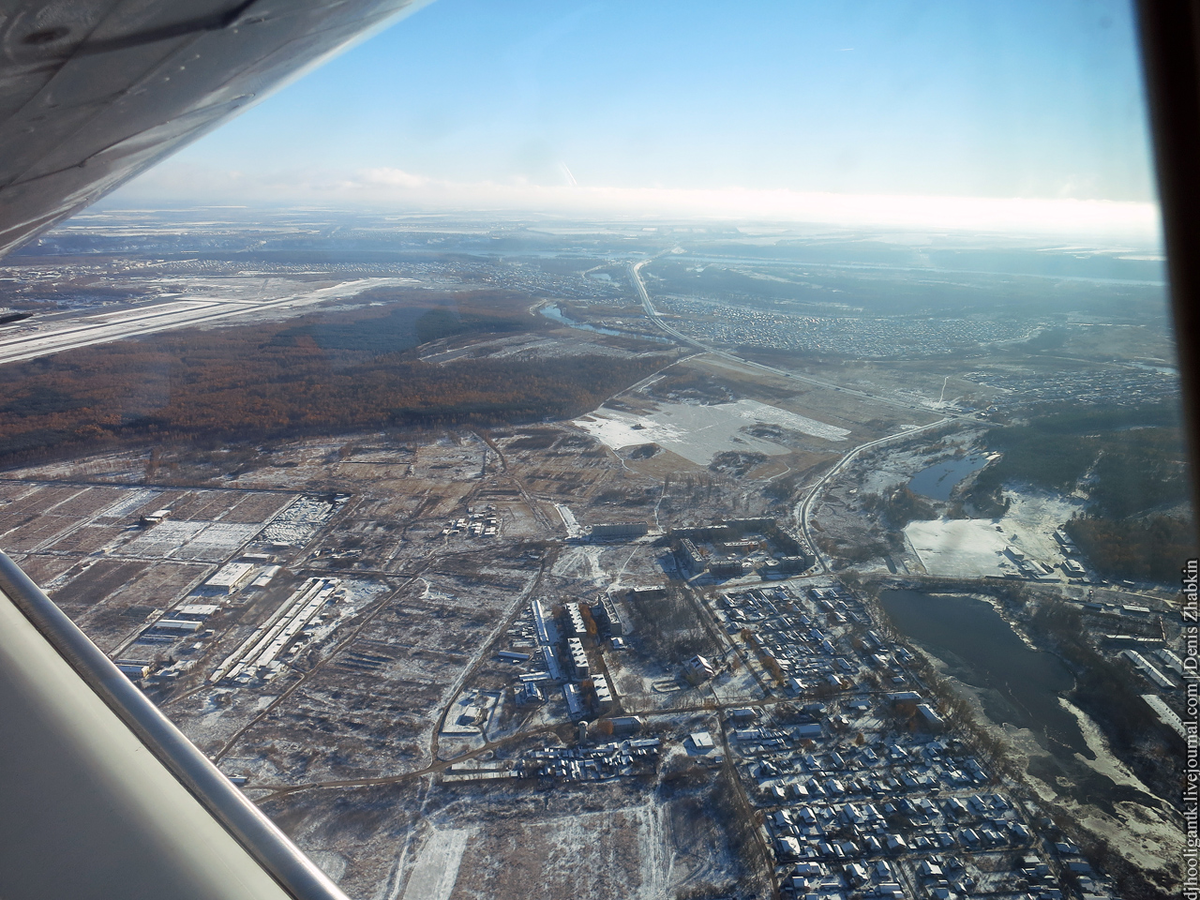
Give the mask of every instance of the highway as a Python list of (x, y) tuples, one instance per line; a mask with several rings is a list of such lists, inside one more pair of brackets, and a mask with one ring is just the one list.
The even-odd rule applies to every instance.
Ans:
[(269, 300), (203, 297), (140, 306), (126, 309), (44, 320), (27, 320), (17, 329), (0, 331), (0, 364), (30, 360), (77, 348), (142, 336), (172, 329), (209, 325), (236, 317), (270, 315), (285, 317), (312, 305), (353, 295), (374, 287), (386, 286), (398, 280), (387, 278), (366, 278)]

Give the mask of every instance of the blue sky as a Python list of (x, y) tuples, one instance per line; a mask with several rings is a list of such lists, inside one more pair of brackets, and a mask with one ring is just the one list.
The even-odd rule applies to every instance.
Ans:
[[(1154, 199), (1130, 4), (1100, 0), (961, 2), (750, 0), (742, 3), (664, 0), (438, 0), (289, 86), (123, 190), (128, 198), (227, 201), (234, 198), (412, 206), (529, 206), (607, 197), (612, 204), (660, 203), (669, 196), (740, 196), (746, 205), (761, 193), (944, 198), (990, 198), (1118, 202), (1130, 216)], [(1099, 206), (1075, 203), (1076, 212)]]

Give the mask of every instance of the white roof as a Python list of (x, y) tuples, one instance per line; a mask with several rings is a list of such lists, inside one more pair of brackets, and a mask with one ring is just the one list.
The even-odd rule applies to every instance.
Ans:
[(231, 586), (247, 576), (254, 568), (254, 564), (234, 562), (227, 564), (205, 582), (212, 586)]

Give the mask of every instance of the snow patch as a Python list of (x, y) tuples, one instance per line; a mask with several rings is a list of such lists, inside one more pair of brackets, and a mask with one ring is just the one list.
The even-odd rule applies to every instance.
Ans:
[(466, 829), (434, 830), (420, 851), (403, 895), (404, 900), (448, 900), (456, 882), (463, 855), (471, 832)]
[(664, 403), (648, 415), (601, 407), (573, 423), (613, 449), (648, 443), (655, 443), (699, 465), (707, 465), (718, 453), (737, 450), (761, 453), (768, 456), (781, 455), (790, 451), (781, 445), (746, 434), (743, 429), (756, 424), (774, 425), (831, 442), (844, 441), (849, 434), (848, 430), (749, 399), (741, 399), (735, 402), (711, 405), (688, 403)]

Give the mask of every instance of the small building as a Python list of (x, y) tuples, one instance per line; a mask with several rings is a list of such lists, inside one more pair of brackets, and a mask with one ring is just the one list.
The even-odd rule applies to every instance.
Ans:
[(724, 556), (709, 560), (708, 569), (715, 578), (735, 578), (740, 577), (746, 573), (746, 562), (741, 558), (729, 556)]
[(745, 532), (726, 524), (689, 527), (672, 529), (670, 533), (672, 538), (681, 538), (713, 543), (721, 541), (735, 540)]
[(171, 511), (168, 507), (140, 516), (140, 523), (142, 527), (149, 527), (159, 524), (171, 515)]
[(1174, 675), (1180, 678), (1184, 677), (1184, 670), (1182, 661), (1177, 654), (1168, 649), (1160, 649), (1155, 652), (1158, 657)]
[(633, 734), (640, 732), (643, 728), (645, 723), (640, 717), (634, 716), (618, 716), (608, 720), (612, 725), (614, 736), (621, 736)]
[(781, 557), (777, 560), (781, 572), (789, 574), (793, 574), (806, 571), (812, 564), (812, 558), (804, 555), (789, 555)]
[(1128, 661), (1145, 677), (1158, 687), (1165, 690), (1173, 690), (1176, 686), (1174, 682), (1169, 679), (1153, 665), (1140, 653), (1133, 650), (1127, 649), (1121, 651), (1119, 655), (1123, 657)]
[(266, 588), (282, 568), (280, 565), (268, 565), (262, 571), (251, 583), (251, 587), (259, 589)]
[(543, 645), (541, 648), (544, 662), (551, 679), (557, 682), (565, 680), (561, 661), (559, 655), (554, 647), (549, 645)]
[(568, 654), (572, 675), (577, 679), (587, 678), (590, 674), (590, 663), (581, 642), (578, 638), (568, 638)]
[(916, 711), (922, 725), (929, 730), (935, 732), (940, 732), (944, 730), (945, 724), (942, 718), (926, 703), (917, 704)]
[(515, 693), (515, 700), (518, 705), (539, 705), (543, 703), (545, 699), (543, 694), (537, 683), (532, 681), (522, 683)]
[(591, 608), (592, 615), (597, 624), (607, 630), (611, 636), (622, 636), (625, 632), (625, 625), (619, 613), (611, 596), (602, 595)]
[(714, 741), (710, 733), (706, 731), (701, 731), (689, 734), (689, 739), (695, 749), (701, 752), (705, 752), (714, 748)]
[(737, 727), (744, 727), (752, 724), (758, 720), (758, 713), (755, 709), (748, 707), (736, 708), (726, 711), (727, 720)]
[(630, 601), (635, 602), (643, 600), (665, 599), (668, 593), (666, 587), (662, 586), (637, 586), (629, 589), (627, 596)]
[(136, 663), (118, 662), (116, 664), (118, 669), (132, 681), (139, 681), (148, 676), (150, 671), (150, 664), (142, 663)]
[(777, 856), (793, 859), (801, 856), (802, 848), (798, 839), (791, 835), (783, 835), (776, 838), (776, 846)]
[(766, 580), (782, 578), (785, 574), (780, 568), (779, 561), (770, 558), (759, 567), (759, 574)]
[(551, 621), (547, 619), (543, 608), (539, 600), (535, 598), (530, 602), (539, 643), (546, 645), (555, 643), (556, 637), (556, 631)]
[(706, 564), (704, 558), (690, 538), (683, 538), (680, 542), (675, 554), (679, 567), (688, 574), (695, 575), (704, 571)]
[(173, 609), (173, 617), (177, 619), (204, 620), (218, 612), (222, 608), (218, 605), (212, 604), (187, 604)]
[(571, 602), (564, 607), (568, 617), (570, 631), (570, 635), (575, 638), (584, 638), (587, 634), (587, 627), (581, 611), (576, 603)]
[(151, 625), (150, 628), (158, 631), (182, 634), (194, 633), (200, 630), (203, 626), (202, 622), (191, 620), (163, 618), (158, 620)]
[(572, 683), (568, 683), (563, 686), (564, 697), (567, 704), (569, 717), (574, 720), (578, 720), (584, 718), (585, 712), (581, 691), (578, 685)]
[(596, 709), (599, 714), (607, 713), (613, 707), (613, 695), (605, 675), (601, 674), (597, 674), (592, 678)]
[(714, 677), (716, 672), (710, 661), (703, 656), (697, 655), (684, 664), (684, 676), (692, 685), (697, 685)]
[(1103, 634), (1102, 640), (1108, 645), (1133, 647), (1152, 648), (1162, 641), (1160, 637), (1153, 637), (1141, 636), (1119, 633)]

